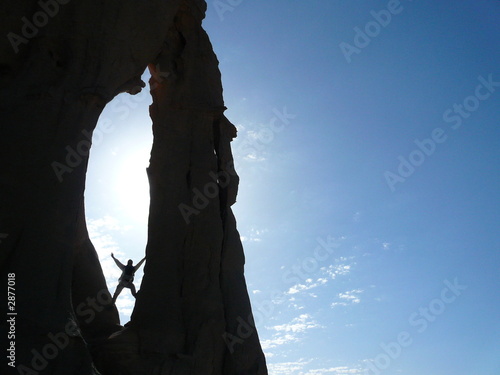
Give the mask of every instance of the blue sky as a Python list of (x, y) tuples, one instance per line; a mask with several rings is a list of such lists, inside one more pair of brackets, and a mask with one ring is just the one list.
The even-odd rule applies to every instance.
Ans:
[[(204, 23), (220, 61), (228, 118), (238, 126), (238, 138), (232, 143), (241, 180), (239, 196), (234, 208), (246, 253), (246, 277), (260, 336), (271, 374), (316, 374), (491, 375), (500, 373), (499, 275), (500, 247), (498, 233), (500, 63), (500, 1), (389, 1), (209, 0), (207, 18)], [(122, 259), (142, 259), (146, 241), (148, 192), (145, 172), (152, 140), (148, 109), (151, 99), (147, 90), (135, 97), (120, 95), (107, 107), (100, 120), (91, 153), (86, 194), (88, 225), (113, 292), (119, 272), (108, 255), (112, 251)], [(118, 300), (123, 324), (128, 320), (134, 302), (126, 289)]]

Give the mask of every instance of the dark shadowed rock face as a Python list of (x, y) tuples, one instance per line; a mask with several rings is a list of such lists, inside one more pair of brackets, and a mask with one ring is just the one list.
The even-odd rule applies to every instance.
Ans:
[[(0, 6), (0, 51), (0, 156), (0, 259), (4, 286), (15, 273), (16, 307), (15, 369), (7, 366), (9, 373), (21, 374), (90, 375), (99, 372), (104, 375), (179, 374), (203, 375), (208, 374), (267, 374), (265, 361), (253, 322), (244, 276), (244, 256), (231, 206), (236, 200), (238, 177), (234, 171), (230, 143), (236, 135), (235, 127), (223, 116), (224, 107), (218, 62), (208, 37), (200, 25), (207, 6), (202, 0), (114, 0), (100, 1), (52, 0), (39, 2), (32, 0), (17, 2), (5, 1)], [(150, 112), (153, 123), (154, 141), (148, 171), (151, 199), (145, 273), (131, 321), (126, 328), (120, 327), (117, 311), (111, 300), (96, 253), (87, 233), (83, 201), (89, 144), (88, 139), (104, 106), (119, 92), (137, 93), (144, 85), (139, 78), (148, 65), (153, 77), (150, 82), (153, 101)], [(1, 335), (5, 339), (9, 327), (3, 318)]]

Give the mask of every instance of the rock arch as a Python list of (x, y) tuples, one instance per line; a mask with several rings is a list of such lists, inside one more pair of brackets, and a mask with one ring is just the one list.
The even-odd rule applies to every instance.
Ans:
[[(225, 116), (218, 62), (209, 40), (201, 25), (206, 9), (205, 0), (107, 0), (3, 2), (0, 27), (3, 35), (0, 58), (0, 152), (2, 161), (0, 207), (0, 262), (6, 286), (8, 273), (16, 273), (16, 365), (43, 374), (95, 374), (97, 368), (103, 374), (268, 374), (255, 328), (244, 278), (244, 256), (231, 206), (236, 200), (238, 177), (233, 167), (230, 142), (236, 135), (235, 128)], [(86, 229), (83, 200), (89, 147), (88, 134), (93, 131), (104, 106), (119, 92), (138, 93), (144, 85), (139, 77), (148, 65), (152, 74), (151, 83), (154, 142), (148, 171), (151, 199), (145, 275), (130, 322), (125, 329), (119, 326), (116, 308), (102, 304), (109, 296), (100, 265)]]

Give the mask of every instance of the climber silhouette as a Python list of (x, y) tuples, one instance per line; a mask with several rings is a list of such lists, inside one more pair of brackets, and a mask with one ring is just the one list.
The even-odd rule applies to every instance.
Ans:
[(120, 261), (115, 258), (113, 253), (111, 253), (111, 257), (112, 257), (116, 264), (122, 271), (116, 290), (113, 296), (113, 303), (115, 303), (116, 299), (123, 289), (125, 287), (130, 289), (133, 296), (136, 297), (136, 291), (135, 287), (133, 283), (135, 273), (141, 266), (146, 259), (145, 257), (135, 266), (133, 266), (133, 261), (130, 259), (128, 260), (127, 265), (123, 265)]

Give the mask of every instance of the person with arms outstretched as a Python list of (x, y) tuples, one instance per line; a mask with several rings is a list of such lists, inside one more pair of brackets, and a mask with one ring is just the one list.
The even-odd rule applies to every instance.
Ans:
[(135, 287), (133, 283), (135, 273), (141, 266), (146, 259), (145, 256), (135, 267), (131, 259), (128, 260), (127, 265), (123, 265), (120, 261), (115, 258), (113, 253), (111, 253), (111, 257), (112, 257), (116, 264), (122, 271), (116, 290), (113, 296), (113, 303), (115, 303), (118, 296), (124, 288), (130, 288), (132, 295), (136, 298), (137, 293)]

